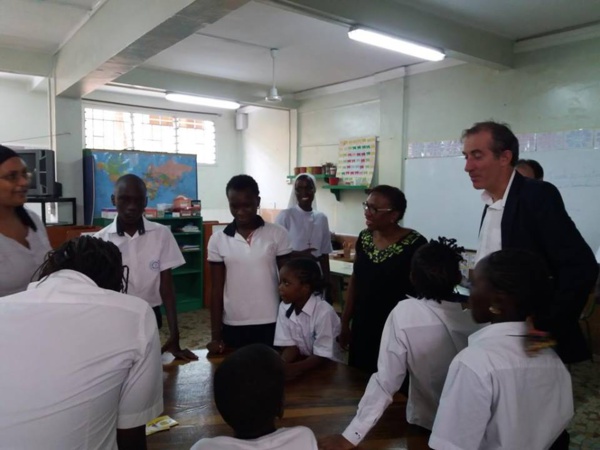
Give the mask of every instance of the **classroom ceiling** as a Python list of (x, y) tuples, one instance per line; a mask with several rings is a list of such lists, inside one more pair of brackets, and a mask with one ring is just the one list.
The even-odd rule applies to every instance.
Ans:
[[(357, 10), (342, 2), (330, 0), (253, 0), (206, 0), (210, 4), (229, 5), (236, 4), (229, 13), (208, 22), (186, 37), (170, 40), (166, 50), (149, 54), (148, 59), (126, 61), (131, 68), (136, 66), (265, 86), (271, 84), (271, 67), (270, 48), (280, 48), (276, 63), (277, 85), (282, 92), (296, 92), (368, 76), (399, 67), (416, 64), (419, 60), (350, 41), (346, 35), (352, 16)], [(454, 38), (457, 30), (482, 30), (486, 39), (504, 40), (510, 54), (512, 42), (585, 26), (600, 24), (600, 0), (506, 0), (495, 2), (487, 0), (376, 0), (356, 0), (352, 5), (361, 3), (376, 21), (385, 22), (384, 10), (390, 11), (390, 6), (415, 9), (454, 27)], [(53, 55), (83, 27), (99, 8), (124, 0), (0, 0), (0, 55), (20, 56), (15, 51), (30, 51), (34, 55)], [(27, 72), (27, 64), (15, 64), (17, 73), (42, 74), (40, 70)], [(482, 51), (483, 45), (471, 38), (471, 49)], [(506, 56), (489, 57), (492, 63), (499, 61), (501, 66), (510, 67), (501, 60)], [(436, 38), (448, 36), (449, 30), (443, 30)], [(459, 50), (451, 56), (461, 57)], [(1, 52), (10, 48), (12, 53)], [(497, 44), (488, 43), (490, 49)]]
[(34, 50), (51, 54), (55, 53), (64, 42), (85, 22), (88, 17), (103, 0), (0, 0), (0, 47), (8, 47), (25, 50)]
[(391, 0), (398, 4), (413, 6), (422, 11), (430, 13), (515, 40), (520, 40), (552, 33), (600, 21), (600, 1), (596, 0), (504, 0), (500, 1), (480, 0)]

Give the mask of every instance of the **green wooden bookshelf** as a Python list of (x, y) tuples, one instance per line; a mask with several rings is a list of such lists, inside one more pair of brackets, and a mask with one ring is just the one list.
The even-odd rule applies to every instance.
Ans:
[[(316, 179), (327, 179), (335, 176), (332, 175), (320, 174), (310, 174), (306, 173), (306, 174), (311, 175)], [(298, 175), (302, 175), (300, 174), (296, 175), (288, 175), (287, 178), (288, 179), (292, 180), (296, 178)]]
[[(196, 310), (203, 308), (203, 274), (204, 268), (203, 231), (203, 221), (202, 217), (185, 217), (181, 218), (147, 218), (147, 219), (164, 225), (170, 228), (179, 246), (190, 245), (199, 246), (191, 250), (181, 250), (186, 262), (184, 265), (172, 270), (176, 294), (177, 306), (177, 312), (184, 312)], [(93, 224), (104, 227), (112, 223), (113, 219), (95, 218)], [(184, 232), (180, 229), (187, 224), (193, 224), (201, 231), (195, 232)]]

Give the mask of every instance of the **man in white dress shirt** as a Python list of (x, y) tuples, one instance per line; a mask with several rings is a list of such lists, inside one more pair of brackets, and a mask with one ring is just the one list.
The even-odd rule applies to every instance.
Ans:
[(548, 300), (546, 311), (539, 317), (538, 326), (545, 331), (550, 331), (558, 342), (557, 351), (563, 362), (570, 363), (582, 361), (590, 357), (589, 349), (578, 323), (579, 317), (598, 275), (598, 269), (591, 249), (584, 240), (566, 211), (559, 191), (551, 183), (525, 178), (514, 170), (519, 157), (519, 141), (506, 125), (494, 122), (480, 122), (463, 132), (465, 168), (475, 189), (483, 190), (482, 199), (485, 205), (480, 231), (476, 262), (494, 251), (510, 248), (527, 249), (542, 256), (548, 265), (555, 284), (555, 295)]
[(119, 292), (125, 285), (121, 255), (116, 245), (85, 236), (66, 243), (50, 254), (41, 272), (41, 281), (30, 284), (27, 291), (4, 297), (0, 303), (0, 353), (4, 361), (0, 370), (0, 448), (15, 450), (43, 449), (48, 450), (134, 450), (146, 448), (145, 424), (162, 413), (162, 371), (158, 333), (153, 312), (145, 301)]

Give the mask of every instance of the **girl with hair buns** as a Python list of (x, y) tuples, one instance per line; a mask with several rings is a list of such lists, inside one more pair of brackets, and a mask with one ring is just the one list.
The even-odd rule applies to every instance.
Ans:
[(26, 165), (16, 152), (9, 148), (0, 145), (0, 268), (0, 297), (25, 290), (31, 279), (34, 272), (43, 262), (46, 254), (51, 250), (44, 224), (36, 214), (24, 208), (31, 176)]

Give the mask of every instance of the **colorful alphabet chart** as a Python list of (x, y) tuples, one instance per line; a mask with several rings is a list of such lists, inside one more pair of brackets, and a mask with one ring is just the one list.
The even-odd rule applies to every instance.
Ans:
[(377, 143), (377, 136), (340, 140), (337, 176), (342, 180), (343, 184), (361, 186), (370, 186), (374, 173)]

